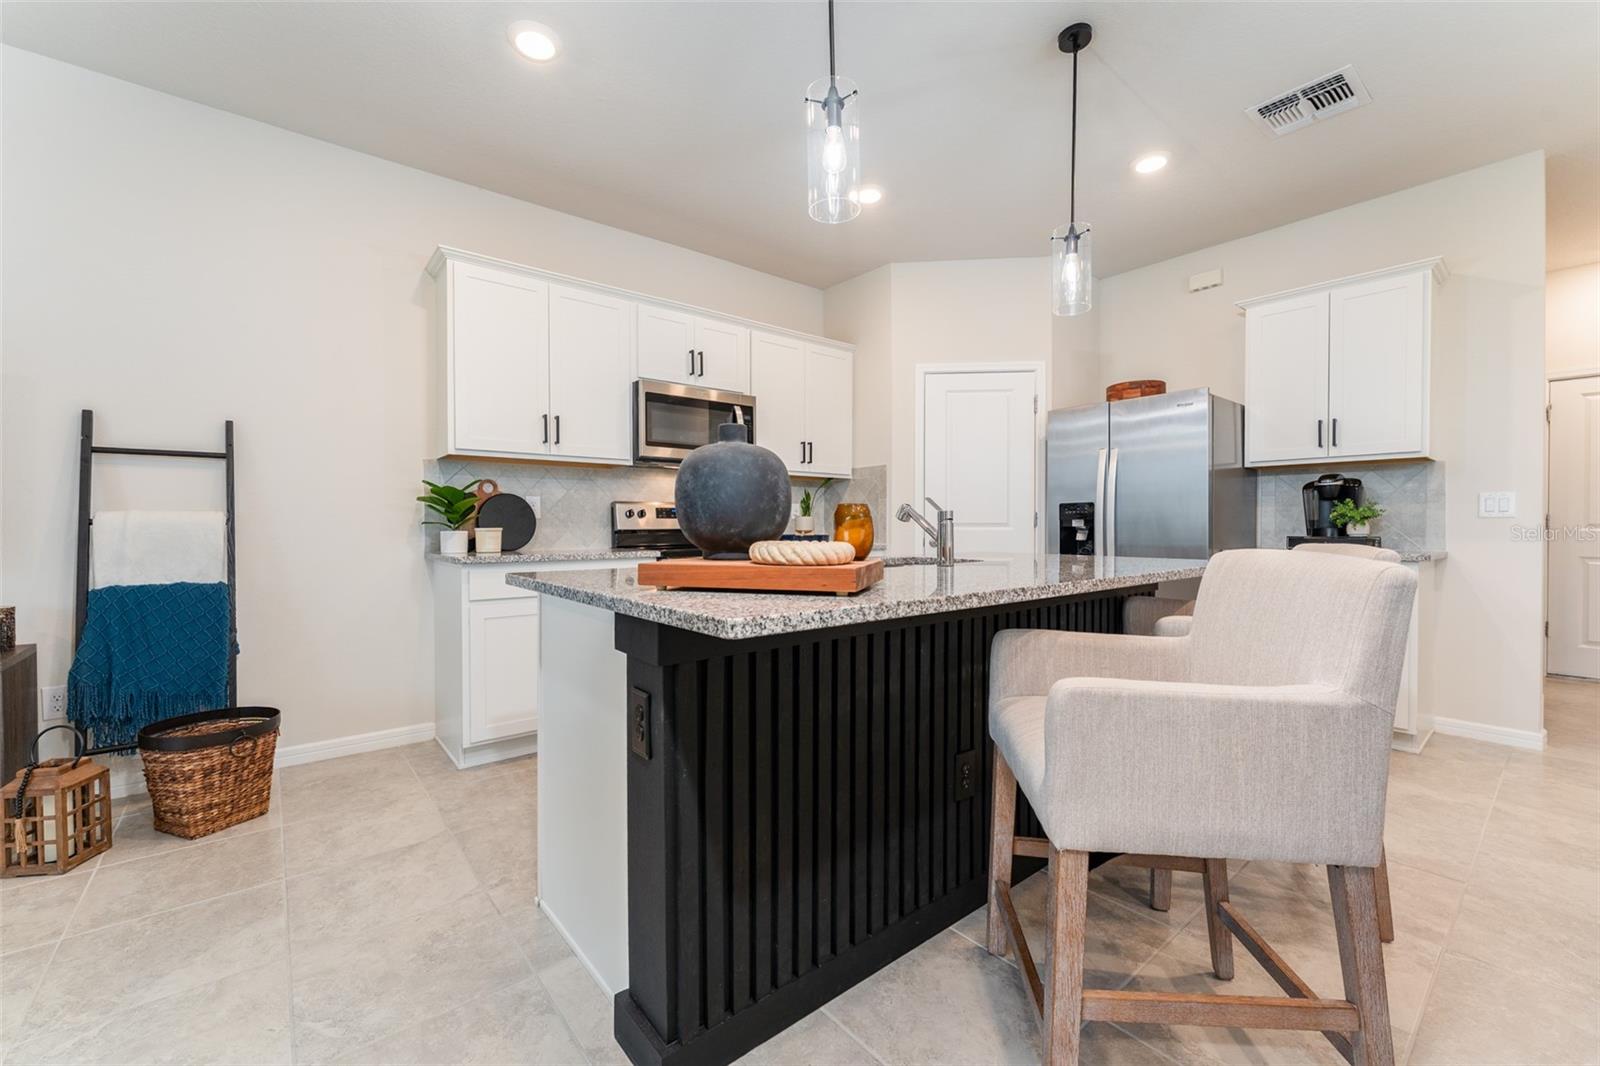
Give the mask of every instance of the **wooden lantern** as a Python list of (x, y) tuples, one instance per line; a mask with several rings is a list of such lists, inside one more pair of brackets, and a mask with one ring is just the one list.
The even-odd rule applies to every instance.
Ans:
[[(0, 815), (4, 820), (3, 851), (0, 878), (64, 873), (108, 849), (113, 844), (109, 770), (87, 758), (69, 759), (46, 759), (29, 772), (26, 768), (0, 790)], [(20, 816), (15, 797), (25, 788)]]

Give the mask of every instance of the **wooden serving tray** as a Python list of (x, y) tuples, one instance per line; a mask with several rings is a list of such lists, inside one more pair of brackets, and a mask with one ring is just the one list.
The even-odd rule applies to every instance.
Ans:
[(851, 594), (866, 590), (883, 578), (884, 570), (883, 559), (870, 559), (828, 566), (794, 566), (759, 564), (744, 560), (720, 560), (681, 558), (640, 563), (637, 580), (641, 586), (654, 586), (659, 589), (695, 589), (764, 592), (769, 591)]

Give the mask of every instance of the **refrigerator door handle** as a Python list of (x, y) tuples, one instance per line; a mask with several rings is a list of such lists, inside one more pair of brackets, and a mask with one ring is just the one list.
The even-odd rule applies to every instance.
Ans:
[(1118, 448), (1110, 448), (1106, 473), (1106, 503), (1105, 516), (1101, 526), (1105, 530), (1106, 556), (1111, 557), (1117, 554), (1116, 535)]
[(1108, 452), (1104, 447), (1097, 452), (1097, 468), (1095, 484), (1094, 519), (1096, 530), (1094, 534), (1094, 555), (1104, 556), (1106, 548), (1106, 527), (1105, 492)]

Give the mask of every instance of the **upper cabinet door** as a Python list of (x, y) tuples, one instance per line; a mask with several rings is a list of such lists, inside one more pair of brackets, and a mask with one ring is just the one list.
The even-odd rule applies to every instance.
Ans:
[(631, 421), (630, 388), (633, 377), (634, 303), (602, 293), (573, 287), (552, 285), (550, 289), (550, 374), (551, 454), (567, 458), (627, 462), (631, 457)]
[(532, 454), (547, 454), (550, 449), (544, 439), (542, 418), (549, 406), (549, 285), (538, 278), (484, 266), (455, 263), (449, 265), (450, 302), (447, 317), (450, 380), (448, 451)]
[(1427, 270), (1334, 287), (1330, 293), (1329, 454), (1336, 456), (1365, 456), (1427, 453), (1428, 342), (1431, 277)]
[(852, 473), (853, 441), (853, 356), (849, 351), (812, 345), (806, 345), (806, 433), (808, 462), (802, 471), (807, 474), (849, 478)]
[(1322, 291), (1249, 306), (1246, 310), (1246, 462), (1255, 465), (1313, 459), (1327, 454), (1331, 428), (1327, 425), (1329, 300), (1327, 292)]
[(744, 393), (750, 391), (750, 331), (745, 327), (716, 319), (700, 317), (695, 322), (695, 344), (699, 374), (689, 383), (712, 389)]
[(638, 377), (689, 384), (698, 384), (699, 359), (695, 349), (695, 317), (685, 312), (645, 303), (638, 305)]
[(779, 455), (793, 474), (808, 474), (805, 426), (806, 417), (806, 346), (801, 341), (781, 335), (753, 332), (751, 338), (751, 360), (752, 394), (756, 399), (755, 442)]

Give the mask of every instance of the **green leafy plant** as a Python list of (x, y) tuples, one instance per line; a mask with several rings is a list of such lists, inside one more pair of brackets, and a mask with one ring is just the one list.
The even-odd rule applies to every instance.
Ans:
[(822, 481), (814, 489), (808, 488), (802, 494), (799, 501), (800, 515), (806, 517), (811, 517), (813, 513), (813, 508), (816, 501), (820, 496), (823, 490), (834, 480), (830, 478)]
[(461, 488), (433, 483), (424, 479), (423, 484), (431, 491), (427, 494), (415, 498), (440, 518), (425, 520), (424, 525), (443, 525), (452, 530), (462, 529), (475, 515), (477, 508), (477, 497), (472, 492), (482, 479), (475, 480)]
[(1334, 504), (1330, 511), (1330, 520), (1341, 529), (1349, 525), (1366, 523), (1384, 514), (1384, 509), (1374, 503), (1357, 504), (1348, 499), (1341, 499)]

